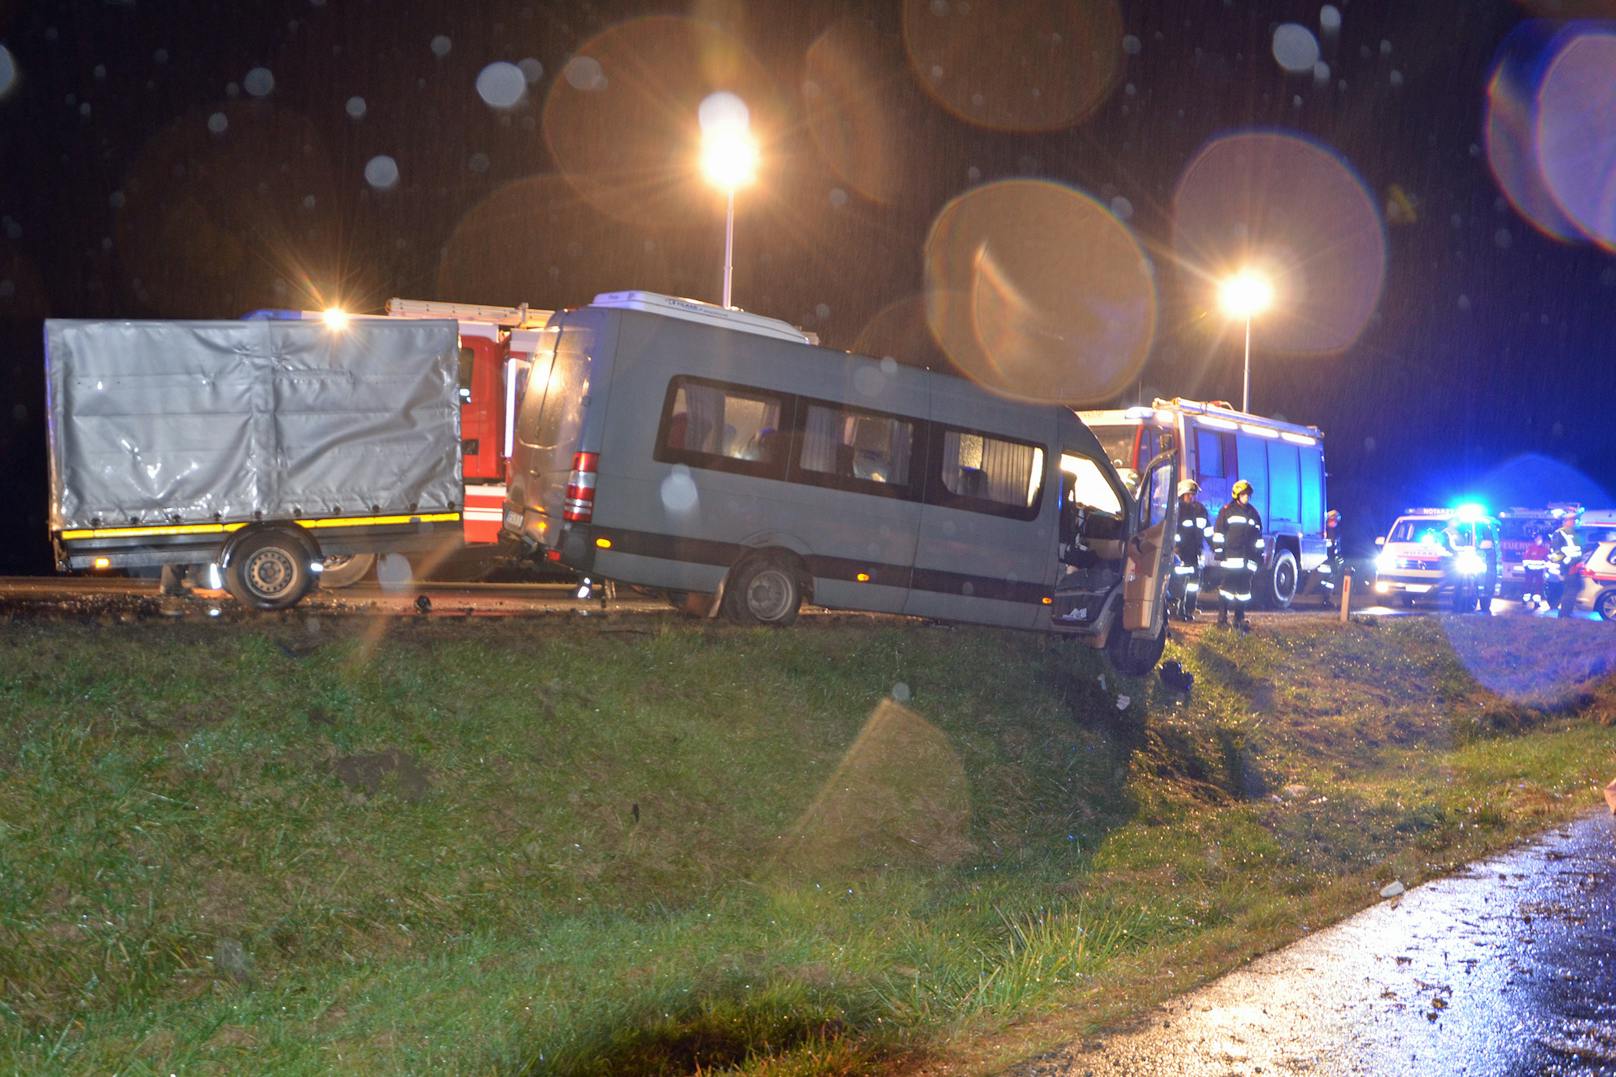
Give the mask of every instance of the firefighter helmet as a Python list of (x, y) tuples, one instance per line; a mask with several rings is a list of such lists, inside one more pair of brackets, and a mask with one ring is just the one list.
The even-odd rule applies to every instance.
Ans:
[(1184, 479), (1179, 482), (1177, 488), (1177, 493), (1179, 497), (1196, 494), (1199, 490), (1199, 485), (1194, 479)]
[(1253, 491), (1253, 486), (1249, 481), (1242, 479), (1235, 482), (1231, 490), (1231, 497), (1236, 499), (1243, 495), (1250, 495)]

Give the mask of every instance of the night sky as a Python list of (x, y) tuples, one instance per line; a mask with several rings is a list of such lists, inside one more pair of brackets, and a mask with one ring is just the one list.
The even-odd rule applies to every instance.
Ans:
[[(1346, 512), (1349, 544), (1366, 544), (1402, 505), (1480, 494), (1496, 505), (1570, 499), (1616, 504), (1616, 354), (1610, 310), (1616, 295), (1616, 199), (1602, 186), (1615, 167), (1616, 65), (1604, 25), (1533, 20), (1562, 6), (1485, 0), (1339, 0), (1334, 4), (1209, 0), (847, 3), (702, 0), (681, 4), (299, 0), (0, 0), (0, 493), (0, 571), (48, 572), (41, 337), (43, 317), (230, 318), (259, 307), (379, 309), (390, 296), (553, 307), (584, 304), (597, 292), (638, 288), (719, 300), (723, 202), (696, 174), (697, 105), (714, 90), (740, 94), (764, 149), (760, 179), (738, 196), (735, 304), (804, 325), (830, 346), (977, 371), (983, 352), (1024, 393), (1058, 384), (1092, 404), (1175, 396), (1240, 400), (1240, 335), (1213, 306), (1208, 278), (1252, 251), (1282, 250), (1281, 311), (1254, 326), (1253, 409), (1324, 428), (1332, 503)], [(959, 312), (962, 252), (977, 252), (1013, 312), (971, 346), (927, 332), (925, 309)], [(1512, 62), (1489, 112), (1489, 84), (1502, 57)], [(1071, 380), (1072, 351), (1098, 358)]]

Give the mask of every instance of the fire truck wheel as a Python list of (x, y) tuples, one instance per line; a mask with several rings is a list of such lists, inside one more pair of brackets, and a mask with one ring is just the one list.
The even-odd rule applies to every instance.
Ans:
[(802, 601), (803, 589), (799, 573), (782, 559), (764, 555), (752, 555), (734, 569), (725, 591), (725, 611), (733, 621), (744, 624), (789, 625), (796, 619)]
[(320, 576), (320, 587), (334, 589), (348, 587), (362, 580), (371, 570), (375, 563), (375, 555), (368, 553), (361, 554), (328, 556), (323, 560), (323, 570)]
[(1282, 610), (1290, 607), (1296, 595), (1299, 575), (1296, 558), (1289, 550), (1279, 549), (1275, 554), (1263, 578), (1262, 587), (1265, 603), (1269, 608)]
[(228, 589), (243, 604), (259, 610), (276, 610), (288, 608), (300, 600), (312, 585), (312, 574), (308, 567), (310, 553), (298, 538), (281, 531), (271, 530), (248, 536), (236, 547), (231, 556), (226, 579)]
[(1616, 589), (1606, 591), (1599, 595), (1595, 602), (1595, 609), (1601, 618), (1607, 621), (1616, 621)]

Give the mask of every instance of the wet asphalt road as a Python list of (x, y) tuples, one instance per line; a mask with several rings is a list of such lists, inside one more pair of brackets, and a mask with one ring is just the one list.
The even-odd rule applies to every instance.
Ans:
[(1076, 1045), (1012, 1069), (1015, 1077), (1293, 1075), (1616, 1075), (1616, 826), (1602, 810), (1549, 833), (1525, 848), (1474, 864), (1459, 875), (1433, 881), (1258, 960), (1155, 1011), (1139, 1029)]

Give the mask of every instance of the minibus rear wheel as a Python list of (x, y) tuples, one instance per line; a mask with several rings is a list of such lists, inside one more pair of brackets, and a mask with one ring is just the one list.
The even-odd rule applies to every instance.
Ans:
[(739, 564), (732, 572), (731, 578), (725, 589), (725, 611), (731, 620), (745, 624), (763, 624), (782, 627), (791, 624), (797, 617), (803, 597), (801, 577), (795, 568), (780, 558), (764, 555), (754, 555)]

